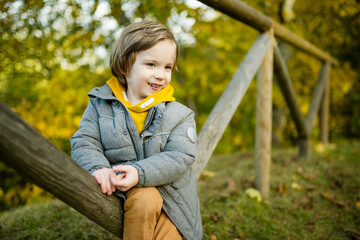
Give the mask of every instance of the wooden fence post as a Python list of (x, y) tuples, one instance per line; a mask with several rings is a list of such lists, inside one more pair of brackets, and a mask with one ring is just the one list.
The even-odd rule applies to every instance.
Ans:
[(270, 45), (258, 73), (257, 84), (256, 118), (256, 133), (255, 156), (255, 183), (263, 198), (267, 198), (269, 194), (269, 179), (270, 175), (271, 153), (271, 144), (272, 122), (272, 88), (273, 66), (273, 48), (274, 42), (273, 29), (271, 29), (267, 32), (270, 38)]
[(63, 152), (51, 143), (26, 122), (3, 103), (0, 100), (0, 158), (8, 165), (40, 187), (47, 191), (104, 228), (119, 237), (122, 237), (123, 211), (122, 206), (119, 199), (113, 195), (107, 196), (101, 192), (101, 190), (94, 177), (78, 165)]
[(330, 67), (330, 62), (325, 62), (327, 63), (324, 63), (320, 73), (319, 78), (314, 90), (311, 102), (309, 108), (308, 113), (305, 119), (307, 130), (307, 136), (309, 136), (305, 139), (301, 139), (300, 142), (300, 149), (299, 156), (302, 158), (309, 159), (310, 157), (310, 134), (312, 130), (314, 123), (316, 117), (320, 107), (321, 101), (323, 99), (325, 87), (329, 77)]
[(329, 120), (329, 98), (330, 86), (329, 88), (330, 83), (330, 79), (329, 78), (325, 86), (324, 94), (320, 110), (319, 117), (320, 138), (320, 140), (323, 144), (327, 144), (329, 141), (329, 126), (328, 128)]
[(198, 136), (197, 155), (197, 159), (193, 166), (193, 171), (196, 177), (198, 178), (205, 167), (222, 135), (245, 94), (247, 89), (260, 66), (269, 46), (270, 42), (268, 35), (265, 33), (261, 33), (239, 66), (228, 86), (212, 110), (207, 120), (204, 124)]

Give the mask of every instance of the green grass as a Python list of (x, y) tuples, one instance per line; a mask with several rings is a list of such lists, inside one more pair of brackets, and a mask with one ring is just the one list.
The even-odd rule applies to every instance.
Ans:
[[(214, 156), (207, 165), (206, 171), (216, 175), (204, 174), (199, 181), (199, 194), (201, 202), (204, 234), (204, 239), (334, 239), (360, 239), (360, 205), (360, 174), (360, 141), (344, 141), (324, 147), (320, 145), (315, 146), (310, 161), (297, 159), (297, 149), (273, 150), (272, 157), (270, 194), (267, 200), (259, 202), (245, 194), (246, 189), (254, 187), (254, 154), (251, 152), (228, 155)], [(55, 201), (39, 203), (9, 211), (0, 216), (0, 239), (116, 239), (115, 237), (56, 199)]]
[(37, 203), (10, 211), (0, 216), (0, 239), (4, 240), (43, 239), (62, 239), (66, 240), (85, 239), (103, 239), (108, 240), (117, 238), (113, 235), (100, 227), (79, 213), (63, 203), (59, 200), (50, 201)]

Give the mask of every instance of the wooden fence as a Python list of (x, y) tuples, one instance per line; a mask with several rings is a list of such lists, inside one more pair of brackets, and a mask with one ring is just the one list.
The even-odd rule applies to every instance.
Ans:
[[(273, 69), (279, 83), (280, 88), (295, 123), (299, 138), (299, 157), (309, 160), (310, 150), (310, 134), (316, 117), (321, 105), (320, 120), (321, 139), (324, 143), (328, 142), (329, 91), (328, 82), (331, 64), (337, 66), (338, 61), (309, 42), (301, 38), (278, 23), (239, 0), (199, 0), (205, 4), (242, 22), (258, 30), (260, 34), (233, 77), (229, 85), (213, 109), (199, 134), (197, 160), (194, 165), (195, 172), (199, 177), (211, 156), (226, 127), (223, 123), (227, 125), (241, 101), (252, 79), (258, 70), (256, 113), (255, 172), (255, 183), (262, 196), (266, 198), (269, 192), (269, 183), (271, 151), (272, 99), (271, 95), (272, 89), (272, 75)], [(321, 61), (323, 65), (319, 78), (314, 90), (308, 113), (305, 118), (301, 113), (287, 68), (278, 48), (274, 42), (275, 37), (282, 41), (294, 46), (298, 49)], [(231, 107), (222, 108), (225, 103)]]
[[(257, 39), (238, 68), (228, 86), (213, 109), (199, 134), (197, 157), (193, 170), (198, 178), (201, 174), (251, 82), (257, 72), (257, 98), (256, 107), (257, 121), (256, 125), (255, 162), (255, 182), (263, 197), (267, 198), (269, 191), (269, 181), (271, 157), (272, 83), (273, 68), (298, 132), (300, 148), (299, 155), (305, 158), (309, 156), (309, 138), (315, 118), (321, 106), (321, 140), (326, 143), (328, 139), (329, 86), (328, 82), (330, 67), (339, 63), (329, 55), (305, 40), (300, 38), (279, 24), (239, 0), (199, 0), (202, 2), (260, 31)], [(35, 183), (84, 215), (117, 236), (122, 237), (123, 210), (119, 200), (114, 196), (107, 196), (102, 193), (94, 178), (74, 162), (64, 153), (53, 145), (20, 117), (8, 108), (4, 103), (0, 102), (0, 154), (1, 160)], [(307, 53), (323, 62), (323, 67), (314, 91), (308, 113), (305, 118), (301, 113), (287, 68), (274, 41), (275, 36)], [(227, 107), (223, 108), (226, 103)]]

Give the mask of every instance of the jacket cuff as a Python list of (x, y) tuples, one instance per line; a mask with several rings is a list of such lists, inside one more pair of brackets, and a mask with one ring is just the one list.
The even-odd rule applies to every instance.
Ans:
[(136, 168), (138, 172), (139, 177), (139, 181), (137, 185), (134, 187), (144, 187), (146, 182), (145, 172), (144, 171), (139, 165), (135, 163), (136, 164), (132, 164), (132, 166)]
[(96, 171), (100, 169), (107, 168), (108, 168), (108, 166), (100, 165), (96, 165), (92, 167), (87, 171), (92, 175), (95, 171)]

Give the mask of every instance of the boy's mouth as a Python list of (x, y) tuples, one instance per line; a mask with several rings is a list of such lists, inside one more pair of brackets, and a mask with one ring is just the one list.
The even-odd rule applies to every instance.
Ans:
[(160, 85), (155, 84), (151, 83), (148, 83), (148, 84), (153, 90), (157, 90), (162, 86)]

